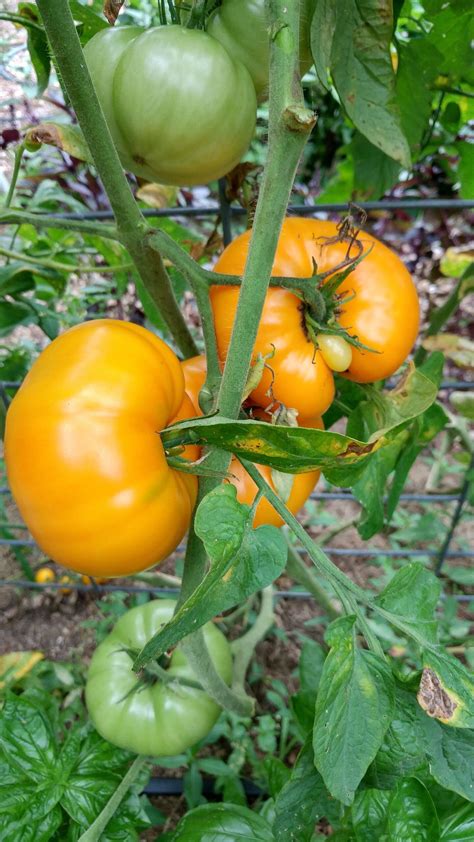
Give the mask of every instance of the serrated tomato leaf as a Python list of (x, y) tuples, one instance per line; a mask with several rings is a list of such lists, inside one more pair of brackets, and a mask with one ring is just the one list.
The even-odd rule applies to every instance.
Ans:
[(209, 493), (201, 502), (196, 512), (194, 527), (197, 535), (202, 539), (211, 562), (208, 572), (193, 593), (181, 606), (170, 621), (147, 643), (134, 664), (134, 669), (140, 669), (150, 660), (157, 657), (218, 614), (240, 603), (253, 593), (270, 585), (283, 571), (287, 558), (287, 544), (280, 530), (273, 526), (264, 525), (252, 530), (250, 523), (251, 508), (237, 501), (234, 485), (223, 484)]
[(315, 763), (330, 793), (345, 805), (351, 805), (358, 785), (375, 757), (393, 717), (395, 692), (393, 676), (386, 661), (373, 653), (356, 647), (352, 630), (345, 635), (332, 636), (332, 647), (326, 659), (316, 702), (313, 741)]
[(403, 618), (404, 624), (408, 626), (412, 625), (416, 631), (422, 634), (424, 639), (432, 643), (437, 643), (437, 623), (434, 614), (441, 592), (441, 585), (439, 579), (419, 562), (415, 562), (406, 565), (398, 571), (381, 593), (373, 601), (384, 610)]

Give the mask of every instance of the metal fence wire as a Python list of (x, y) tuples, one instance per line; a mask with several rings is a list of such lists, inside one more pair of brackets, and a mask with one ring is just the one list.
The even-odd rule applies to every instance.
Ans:
[[(435, 493), (429, 494), (405, 493), (400, 496), (401, 505), (427, 503), (439, 506), (452, 506), (452, 513), (441, 546), (434, 549), (388, 549), (375, 547), (351, 548), (327, 545), (324, 549), (329, 556), (334, 558), (353, 557), (368, 559), (382, 556), (407, 559), (426, 558), (431, 560), (433, 569), (439, 575), (446, 559), (474, 559), (474, 549), (464, 550), (452, 549), (456, 530), (465, 508), (473, 463), (471, 458), (471, 464), (466, 472), (458, 493)], [(152, 217), (198, 218), (217, 217), (220, 221), (225, 245), (231, 241), (233, 221), (246, 213), (242, 207), (230, 204), (227, 199), (225, 179), (219, 181), (218, 201), (199, 207), (181, 207), (144, 210), (145, 215)], [(452, 213), (474, 208), (474, 200), (446, 199), (391, 198), (378, 201), (361, 202), (356, 205), (364, 210), (408, 211), (439, 210)], [(67, 588), (82, 592), (93, 592), (97, 595), (114, 591), (141, 592), (172, 596), (176, 594), (176, 589), (141, 586), (105, 584), (107, 585), (70, 583)], [(348, 203), (325, 203), (313, 205), (291, 205), (288, 209), (290, 213), (310, 216), (351, 210)], [(0, 581), (0, 585), (38, 590), (65, 587), (58, 583), (48, 583), (42, 584), (24, 579), (8, 579)], [(319, 501), (355, 501), (350, 491), (314, 491), (310, 500)], [(55, 214), (56, 218), (97, 220), (113, 218), (112, 211), (105, 210), (80, 213)], [(0, 546), (15, 548), (35, 548), (35, 542), (28, 538), (14, 537), (0, 537)], [(452, 390), (474, 390), (474, 382), (448, 380), (441, 384), (441, 389), (445, 394)], [(276, 591), (276, 598), (311, 598), (309, 592), (298, 590)], [(18, 387), (18, 382), (0, 381), (0, 396), (8, 406), (8, 389)], [(27, 529), (21, 524), (5, 524), (0, 529), (0, 536), (6, 532)], [(453, 597), (460, 602), (469, 601), (474, 598), (464, 594), (458, 594)], [(10, 494), (8, 486), (0, 487), (0, 495)]]

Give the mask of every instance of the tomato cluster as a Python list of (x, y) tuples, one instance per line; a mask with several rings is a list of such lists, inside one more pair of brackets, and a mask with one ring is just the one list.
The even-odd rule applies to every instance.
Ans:
[[(268, 361), (260, 381), (251, 394), (252, 401), (264, 408), (281, 404), (297, 410), (300, 423), (325, 412), (332, 402), (335, 392), (333, 371), (341, 372), (343, 376), (360, 383), (371, 383), (392, 375), (407, 357), (416, 339), (419, 322), (419, 302), (412, 278), (398, 256), (369, 233), (358, 235), (362, 259), (341, 282), (329, 303), (324, 303), (324, 289), (333, 280), (335, 270), (346, 263), (349, 245), (334, 222), (294, 217), (284, 221), (273, 265), (272, 276), (304, 279), (298, 289), (301, 295), (283, 287), (271, 287), (267, 294), (254, 348), (254, 358), (261, 354)], [(239, 293), (238, 285), (212, 286), (211, 295), (219, 353), (223, 364), (229, 347)], [(243, 274), (252, 231), (248, 230), (227, 247), (215, 265), (215, 272), (239, 276)], [(325, 321), (305, 300), (305, 291), (312, 292), (315, 288), (330, 318)], [(326, 275), (321, 285), (313, 280), (315, 266), (319, 275)], [(322, 323), (317, 330), (313, 327), (319, 317)]]

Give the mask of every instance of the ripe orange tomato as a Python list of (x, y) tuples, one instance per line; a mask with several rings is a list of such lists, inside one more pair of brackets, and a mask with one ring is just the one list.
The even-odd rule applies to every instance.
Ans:
[[(367, 351), (352, 347), (352, 360), (344, 376), (361, 383), (373, 382), (392, 375), (407, 357), (416, 339), (419, 323), (419, 303), (413, 280), (396, 254), (368, 233), (359, 234), (366, 256), (342, 283), (337, 292), (345, 301), (337, 318), (338, 323), (372, 351)], [(252, 393), (252, 398), (263, 408), (271, 402), (270, 391), (275, 400), (298, 410), (302, 416), (313, 417), (326, 411), (334, 396), (333, 376), (320, 351), (316, 351), (305, 326), (304, 306), (299, 298), (286, 289), (272, 287), (268, 292), (254, 348), (254, 355), (275, 353), (268, 363), (274, 373), (266, 369), (260, 383)], [(343, 241), (324, 242), (329, 238), (337, 238), (338, 230), (335, 222), (301, 218), (287, 218), (284, 222), (272, 270), (274, 276), (311, 278), (315, 261), (319, 274), (333, 269), (346, 257), (347, 243)], [(240, 288), (229, 286), (212, 286), (211, 295), (220, 358), (225, 360), (230, 340)], [(251, 233), (247, 230), (227, 247), (215, 265), (216, 273), (243, 275)]]
[[(194, 406), (194, 415), (202, 415), (198, 402), (199, 392), (205, 382), (206, 368), (206, 358), (202, 355), (185, 361), (181, 364), (185, 381), (185, 389)], [(305, 503), (318, 481), (320, 474), (319, 470), (294, 475), (290, 494), (286, 503), (289, 510), (295, 515)], [(232, 457), (230, 468), (230, 482), (236, 486), (238, 500), (242, 503), (252, 505), (258, 490), (254, 482), (249, 476), (237, 458)], [(257, 506), (253, 525), (256, 527), (263, 524), (282, 525), (283, 521), (271, 504), (266, 498), (262, 498)], [(277, 491), (273, 478), (272, 470), (269, 466), (257, 465), (258, 470), (274, 491)], [(305, 419), (305, 425), (323, 430), (323, 424), (320, 418), (314, 419)], [(257, 409), (253, 415), (259, 419), (270, 421), (270, 416)]]
[(65, 567), (97, 578), (128, 575), (156, 564), (176, 548), (188, 528), (197, 492), (197, 477), (170, 469), (158, 434), (176, 415), (184, 399), (184, 380), (178, 358), (162, 340), (140, 326), (116, 320), (97, 320), (78, 325), (55, 339), (38, 358), (9, 407), (6, 420), (5, 453), (8, 479), (14, 498), (31, 533), (46, 554)]

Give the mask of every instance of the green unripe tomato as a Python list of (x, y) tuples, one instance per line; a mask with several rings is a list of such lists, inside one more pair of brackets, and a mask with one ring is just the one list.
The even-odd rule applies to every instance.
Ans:
[(237, 164), (247, 149), (253, 136), (256, 117), (256, 98), (250, 75), (242, 63), (230, 56), (220, 43), (202, 31), (169, 25), (144, 30), (137, 27), (116, 27), (99, 31), (85, 46), (86, 62), (124, 168), (147, 180), (165, 184), (186, 185), (204, 184), (225, 174)]
[[(166, 684), (150, 677), (144, 685), (138, 686), (139, 678), (132, 669), (133, 659), (127, 650), (139, 651), (162, 626), (172, 618), (175, 606), (175, 601), (158, 599), (132, 609), (122, 616), (111, 633), (97, 648), (91, 661), (86, 684), (86, 702), (90, 717), (97, 731), (111, 743), (133, 752), (157, 757), (179, 754), (206, 736), (215, 724), (220, 712), (219, 706), (202, 690), (177, 684)], [(215, 668), (224, 681), (230, 685), (232, 675), (232, 659), (229, 645), (225, 637), (213, 623), (207, 623), (203, 628), (204, 638)], [(167, 668), (168, 675), (199, 681), (179, 646), (173, 650)]]
[(348, 370), (352, 361), (352, 346), (341, 336), (321, 333), (317, 335), (317, 343), (322, 356), (327, 366), (332, 370), (338, 372), (343, 372)]
[[(268, 97), (269, 75), (269, 38), (267, 17), (265, 7), (265, 0), (223, 0), (222, 4), (209, 18), (206, 31), (221, 43), (232, 57), (245, 65), (251, 75), (259, 102)], [(310, 46), (310, 28), (316, 0), (301, 0), (300, 35), (300, 68), (302, 76), (313, 64)]]

